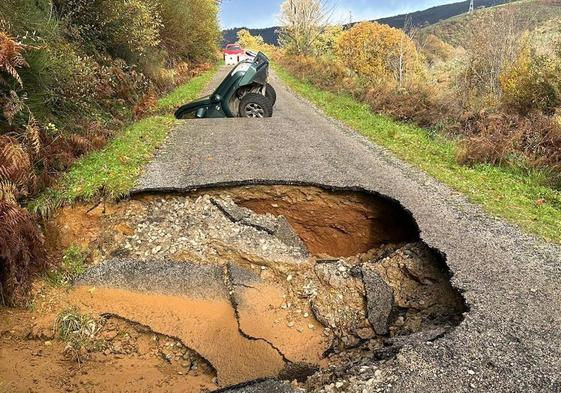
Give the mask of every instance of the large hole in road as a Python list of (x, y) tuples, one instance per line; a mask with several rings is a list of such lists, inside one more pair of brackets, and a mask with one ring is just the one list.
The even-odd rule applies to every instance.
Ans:
[(192, 390), (213, 389), (266, 377), (298, 381), (311, 390), (329, 381), (330, 375), (362, 358), (370, 362), (393, 356), (405, 345), (435, 340), (460, 323), (466, 308), (462, 296), (450, 283), (451, 276), (442, 254), (423, 243), (413, 217), (396, 202), (378, 195), (356, 191), (332, 191), (316, 187), (279, 185), (275, 186), (244, 186), (205, 190), (179, 195), (143, 195), (116, 205), (95, 207), (81, 206), (64, 209), (48, 224), (49, 242), (54, 250), (78, 243), (89, 248), (93, 265), (77, 282), (67, 300), (92, 313), (116, 317), (173, 338), (207, 364), (204, 385), (191, 386)]

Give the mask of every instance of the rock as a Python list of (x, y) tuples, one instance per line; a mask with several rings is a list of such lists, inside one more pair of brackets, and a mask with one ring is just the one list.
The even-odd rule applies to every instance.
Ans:
[(332, 328), (337, 336), (341, 337), (349, 334), (357, 329), (364, 327), (367, 316), (364, 304), (364, 286), (361, 279), (342, 275), (340, 271), (341, 267), (348, 271), (348, 267), (342, 262), (337, 260), (318, 262), (314, 267), (315, 272), (320, 284), (311, 300), (311, 309), (315, 318), (324, 326)]
[(285, 217), (281, 216), (277, 218), (277, 226), (275, 231), (273, 235), (286, 245), (300, 250), (303, 256), (309, 256), (309, 251), (306, 245), (294, 230)]
[(294, 391), (289, 384), (277, 380), (271, 379), (266, 380), (261, 380), (249, 382), (217, 390), (212, 393), (294, 393)]
[(226, 197), (216, 198), (212, 197), (211, 200), (212, 204), (218, 208), (228, 219), (235, 223), (240, 223), (244, 225), (249, 226), (267, 233), (272, 234), (276, 231), (278, 224), (274, 216), (269, 214), (265, 215), (258, 215), (249, 209), (236, 205), (232, 199)]
[(404, 346), (415, 346), (424, 343), (433, 341), (438, 338), (442, 337), (446, 333), (446, 329), (442, 328), (426, 331), (404, 336), (398, 336), (384, 340), (385, 347), (375, 352), (375, 357), (380, 360), (394, 357)]
[(249, 287), (262, 282), (261, 277), (253, 271), (249, 269), (238, 266), (239, 265), (229, 263), (227, 266), (227, 270), (230, 281), (233, 286), (242, 286)]
[(364, 340), (370, 339), (374, 337), (375, 335), (375, 333), (373, 329), (369, 327), (365, 327), (367, 328), (358, 329), (356, 332), (356, 335), (360, 338)]
[(300, 362), (296, 363), (288, 363), (285, 368), (281, 371), (279, 375), (279, 379), (286, 381), (292, 381), (305, 382), (307, 378), (314, 374), (319, 370), (319, 366), (307, 363)]
[(402, 321), (397, 324), (398, 330), (403, 332), (430, 329), (433, 322), (452, 324), (457, 322), (465, 309), (462, 297), (451, 285), (442, 257), (423, 243), (419, 242), (405, 245), (387, 257), (377, 263), (368, 263), (364, 266), (370, 267), (372, 271), (376, 271), (383, 281), (392, 288), (395, 308), (409, 310)]
[(393, 291), (380, 276), (377, 271), (372, 269), (367, 263), (362, 268), (363, 276), (363, 281), (365, 286), (367, 302), (368, 320), (378, 335), (386, 335), (389, 331), (389, 320), (393, 309), (394, 303)]

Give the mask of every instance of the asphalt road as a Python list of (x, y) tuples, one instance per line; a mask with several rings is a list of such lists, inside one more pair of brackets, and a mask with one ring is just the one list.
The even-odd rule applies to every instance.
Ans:
[[(278, 92), (278, 102), (273, 118), (261, 120), (245, 119), (191, 120), (176, 128), (138, 183), (135, 193), (170, 191), (185, 191), (220, 185), (261, 184), (301, 184), (320, 185), (331, 188), (354, 188), (381, 194), (398, 201), (412, 213), (418, 224), (424, 241), (443, 252), (454, 275), (453, 284), (462, 290), (470, 308), (463, 323), (452, 332), (435, 342), (403, 349), (386, 376), (385, 390), (400, 392), (446, 391), (451, 392), (561, 392), (561, 248), (541, 241), (498, 219), (491, 217), (456, 193), (336, 122), (327, 118), (312, 106), (292, 93), (273, 77), (273, 82)], [(226, 72), (224, 68), (212, 84), (217, 84)]]

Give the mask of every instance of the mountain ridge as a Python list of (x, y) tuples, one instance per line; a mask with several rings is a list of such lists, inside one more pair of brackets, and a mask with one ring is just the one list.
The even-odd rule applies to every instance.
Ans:
[[(432, 25), (441, 21), (466, 13), (469, 8), (469, 0), (460, 2), (431, 7), (427, 9), (407, 14), (402, 14), (390, 17), (381, 18), (374, 21), (398, 28), (402, 28), (405, 24), (407, 18), (411, 18), (411, 23), (415, 26), (419, 26)], [(261, 35), (266, 43), (273, 45), (278, 45), (278, 32), (281, 26), (275, 26), (267, 28), (256, 28), (239, 27), (223, 30), (223, 44), (232, 43), (237, 40), (237, 34), (240, 30), (245, 29), (249, 31), (252, 35)], [(477, 0), (476, 5), (477, 8), (485, 8), (500, 5), (511, 2), (513, 0)], [(346, 24), (345, 27), (351, 26), (361, 22), (355, 22), (350, 24)]]

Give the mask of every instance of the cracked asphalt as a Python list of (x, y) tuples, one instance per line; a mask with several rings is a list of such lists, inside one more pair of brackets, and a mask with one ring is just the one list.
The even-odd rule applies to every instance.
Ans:
[[(174, 130), (152, 163), (148, 165), (134, 192), (138, 194), (171, 191), (186, 191), (216, 186), (250, 184), (298, 184), (317, 185), (333, 189), (352, 189), (381, 194), (395, 200), (412, 213), (419, 226), (423, 241), (446, 254), (447, 263), (454, 275), (452, 283), (462, 291), (470, 308), (463, 323), (452, 332), (434, 342), (403, 348), (375, 388), (398, 392), (449, 391), (458, 392), (561, 392), (561, 247), (544, 242), (499, 219), (490, 216), (455, 192), (420, 171), (401, 161), (348, 128), (326, 117), (310, 104), (293, 94), (273, 74), (272, 83), (278, 91), (278, 101), (273, 118), (260, 120), (246, 119), (210, 119), (185, 121)], [(210, 86), (218, 84), (228, 70), (224, 67)]]

